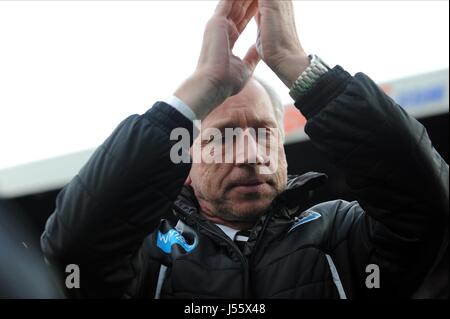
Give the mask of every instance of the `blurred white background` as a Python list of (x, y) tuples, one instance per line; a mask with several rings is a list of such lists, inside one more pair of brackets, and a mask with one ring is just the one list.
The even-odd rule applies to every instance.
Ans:
[[(133, 113), (143, 113), (156, 101), (170, 95), (185, 78), (194, 70), (201, 44), (203, 29), (217, 2), (213, 1), (33, 1), (6, 2), (0, 1), (0, 169), (95, 147), (103, 141), (121, 120)], [(303, 47), (310, 53), (316, 53), (332, 66), (339, 64), (352, 73), (362, 71), (379, 83), (433, 70), (448, 68), (449, 58), (449, 3), (445, 1), (345, 1), (296, 1), (295, 5), (298, 30)], [(261, 63), (255, 72), (277, 88), (286, 104), (291, 102), (286, 87)], [(255, 40), (257, 27), (252, 21), (237, 44), (235, 54), (242, 56)]]

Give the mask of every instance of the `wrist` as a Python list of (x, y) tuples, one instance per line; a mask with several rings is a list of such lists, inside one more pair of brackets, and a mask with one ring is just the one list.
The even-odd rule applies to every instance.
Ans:
[(310, 55), (310, 65), (303, 72), (293, 84), (290, 88), (289, 95), (296, 101), (298, 100), (315, 86), (319, 79), (331, 70), (329, 66), (321, 59), (316, 55)]
[(194, 72), (189, 78), (185, 80), (175, 92), (174, 95), (188, 105), (195, 114), (198, 119), (202, 119), (216, 107), (222, 103), (227, 97), (227, 92), (213, 81), (199, 72)]
[(310, 64), (310, 58), (303, 52), (299, 52), (301, 53), (292, 54), (285, 57), (280, 65), (275, 72), (280, 79), (286, 86), (289, 90), (295, 82), (302, 73), (307, 69)]

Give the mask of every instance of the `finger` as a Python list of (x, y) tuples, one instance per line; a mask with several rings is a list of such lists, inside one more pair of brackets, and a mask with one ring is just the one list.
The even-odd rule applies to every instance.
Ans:
[(260, 26), (261, 18), (261, 13), (259, 11), (259, 9), (255, 16), (255, 20), (259, 29)]
[(251, 46), (247, 52), (243, 60), (246, 65), (247, 65), (251, 72), (253, 72), (260, 60), (260, 58), (256, 49), (256, 45), (255, 44)]
[(247, 12), (251, 5), (252, 6), (255, 1), (257, 5), (257, 0), (244, 0), (243, 4), (242, 5), (243, 11), (246, 12)]
[(244, 12), (243, 7), (245, 1), (241, 0), (235, 0), (233, 1), (232, 2), (232, 7), (230, 12), (228, 16), (228, 18), (235, 22), (236, 24), (242, 19), (245, 14), (245, 10)]
[(242, 33), (243, 31), (251, 20), (254, 17), (258, 10), (258, 1), (256, 0), (252, 1), (247, 1), (249, 4), (249, 6), (247, 7), (245, 15), (243, 19), (238, 23), (237, 27), (239, 32)]
[(228, 24), (227, 22), (228, 28), (228, 35), (230, 43), (230, 49), (233, 49), (234, 46), (240, 35), (240, 34), (236, 26), (233, 22), (233, 21), (228, 20)]
[(261, 39), (261, 32), (259, 27), (258, 27), (256, 45), (256, 50), (258, 54), (261, 59), (264, 59), (263, 52), (262, 44)]
[(227, 17), (231, 12), (233, 5), (233, 1), (229, 0), (220, 0), (215, 10), (214, 15), (218, 16)]
[(240, 25), (245, 18), (247, 18), (247, 13), (249, 9), (253, 4), (256, 1), (254, 0), (243, 0), (241, 4), (241, 11), (240, 11), (238, 16), (236, 19), (236, 24), (239, 25)]

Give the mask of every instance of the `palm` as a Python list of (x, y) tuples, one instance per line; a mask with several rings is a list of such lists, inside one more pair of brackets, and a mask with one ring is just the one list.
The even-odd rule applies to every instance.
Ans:
[(202, 50), (199, 61), (198, 69), (211, 79), (218, 87), (224, 88), (228, 96), (236, 94), (241, 90), (251, 75), (259, 60), (258, 55), (254, 46), (251, 47), (243, 60), (232, 53), (233, 47), (239, 36), (256, 12), (256, 6), (254, 1), (248, 1), (242, 2), (225, 0), (220, 2), (213, 17), (209, 21), (205, 31)]
[(258, 53), (264, 61), (287, 86), (291, 87), (293, 79), (296, 79), (309, 64), (309, 60), (299, 41), (295, 21), (293, 5), (292, 1), (284, 1), (258, 0), (258, 13), (256, 16), (258, 27), (258, 36), (257, 43)]
[(260, 39), (262, 50), (262, 54), (266, 62), (270, 63), (278, 58), (278, 55), (287, 53), (281, 51), (280, 48), (293, 50), (298, 50), (301, 46), (298, 37), (294, 18), (293, 5), (291, 1), (281, 1), (259, 0), (259, 11), (256, 17), (257, 22), (260, 32)]

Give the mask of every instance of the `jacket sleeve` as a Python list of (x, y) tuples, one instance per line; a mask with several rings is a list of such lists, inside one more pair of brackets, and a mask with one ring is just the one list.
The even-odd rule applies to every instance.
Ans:
[[(336, 66), (319, 80), (318, 84), (295, 104), (307, 119), (305, 130), (316, 147), (343, 172), (348, 186), (357, 199), (357, 203), (344, 205), (337, 214), (335, 226), (346, 222), (348, 226), (348, 255), (352, 265), (352, 272), (360, 278), (358, 283), (363, 294), (409, 296), (416, 289), (445, 253), (448, 242), (449, 167), (433, 147), (424, 127), (381, 91), (371, 79), (361, 72), (352, 77), (340, 67)], [(376, 264), (380, 270), (380, 289), (370, 291), (365, 287), (366, 267), (370, 264)]]
[[(171, 131), (176, 128), (184, 129), (192, 136), (192, 123), (171, 106), (159, 101), (143, 115), (133, 115), (124, 120), (95, 152), (81, 170), (57, 196), (55, 211), (49, 218), (41, 238), (41, 246), (47, 260), (58, 265), (62, 273), (68, 264), (78, 264), (80, 271), (80, 288), (76, 295), (86, 297), (121, 297), (138, 270), (133, 266), (133, 258), (137, 255), (145, 237), (157, 227), (162, 215), (168, 211), (179, 192), (190, 170), (190, 163), (173, 163), (170, 158), (171, 147), (179, 141), (170, 139)], [(190, 137), (187, 141), (189, 147), (192, 140)]]

